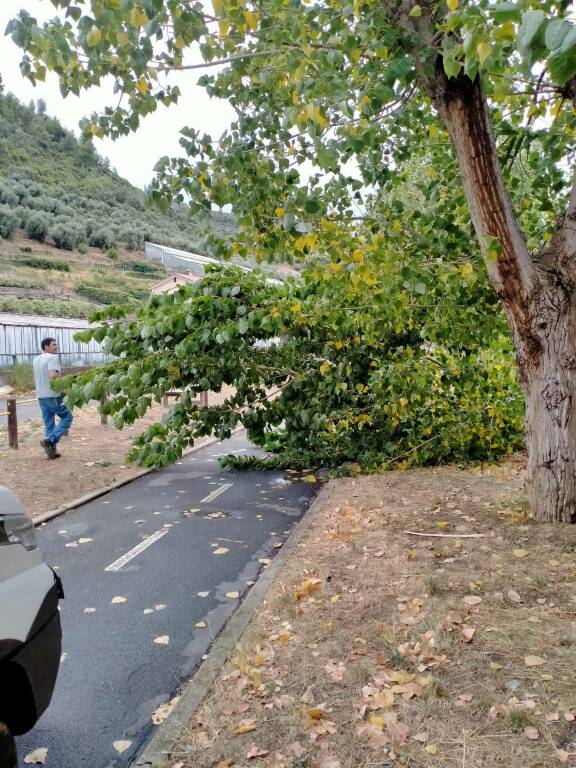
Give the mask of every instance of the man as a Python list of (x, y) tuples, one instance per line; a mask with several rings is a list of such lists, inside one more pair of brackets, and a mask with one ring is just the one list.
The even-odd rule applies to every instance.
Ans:
[[(64, 396), (55, 392), (52, 388), (51, 382), (61, 376), (61, 367), (57, 354), (58, 350), (57, 341), (53, 338), (49, 337), (42, 340), (41, 345), (42, 353), (33, 360), (33, 370), (36, 388), (36, 394), (40, 407), (45, 427), (45, 439), (40, 441), (49, 459), (56, 459), (61, 455), (57, 450), (57, 445), (63, 435), (67, 433), (73, 421), (72, 413), (63, 403)], [(56, 417), (60, 419), (56, 425)]]

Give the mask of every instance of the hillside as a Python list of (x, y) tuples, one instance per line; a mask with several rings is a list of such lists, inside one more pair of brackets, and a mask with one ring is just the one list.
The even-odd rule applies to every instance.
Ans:
[(97, 153), (92, 143), (78, 140), (55, 119), (46, 115), (44, 102), (24, 106), (13, 95), (0, 95), (0, 310), (73, 316), (85, 315), (98, 304), (143, 300), (147, 296), (147, 285), (159, 279), (161, 267), (144, 262), (142, 251), (145, 240), (188, 250), (210, 253), (205, 238), (210, 228), (225, 234), (233, 231), (231, 216), (215, 213), (203, 220), (191, 218), (187, 209), (182, 206), (163, 212), (149, 205), (145, 193), (117, 175)]

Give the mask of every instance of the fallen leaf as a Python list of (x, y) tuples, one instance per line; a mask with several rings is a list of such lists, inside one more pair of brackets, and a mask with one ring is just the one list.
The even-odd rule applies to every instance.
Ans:
[(512, 602), (519, 603), (523, 602), (523, 600), (519, 593), (514, 590), (509, 590), (507, 594), (508, 599)]
[(232, 591), (225, 593), (226, 598), (235, 599), (239, 598), (239, 592), (237, 591)]
[(269, 754), (269, 750), (265, 749), (261, 749), (255, 745), (257, 744), (252, 743), (249, 747), (246, 753), (246, 758), (249, 759), (265, 756)]
[(308, 578), (303, 580), (297, 587), (294, 596), (295, 601), (298, 601), (304, 597), (309, 596), (319, 591), (321, 583), (322, 583), (320, 579), (314, 578)]
[(311, 474), (312, 475), (309, 475), (304, 478), (304, 482), (312, 483), (316, 483), (317, 481), (317, 479), (315, 475)]
[(127, 750), (132, 745), (132, 741), (128, 740), (118, 740), (113, 742), (113, 746), (117, 753), (121, 754)]
[(72, 548), (74, 548), (78, 546), (78, 542), (76, 541), (72, 542), (69, 542), (65, 544), (65, 547)]
[(169, 637), (168, 635), (164, 635), (162, 636), (156, 637), (153, 642), (156, 644), (164, 645), (168, 645), (169, 643)]
[(207, 597), (210, 593), (209, 591), (204, 591), (196, 593), (198, 596), (203, 598)]
[(166, 608), (166, 605), (164, 604), (158, 604), (154, 606), (155, 610), (158, 611), (162, 610)]
[(95, 608), (91, 607), (87, 607), (84, 609), (84, 613), (89, 614), (93, 613), (97, 610)]
[(153, 724), (158, 725), (164, 722), (168, 717), (171, 713), (175, 705), (176, 705), (180, 698), (178, 695), (171, 700), (163, 703), (158, 706), (152, 715), (152, 720)]
[(143, 610), (143, 614), (149, 614), (154, 612), (154, 609), (152, 608), (147, 608)]
[(309, 686), (300, 699), (301, 702), (308, 704), (312, 704), (314, 701), (314, 695), (313, 686)]
[(421, 743), (426, 743), (428, 740), (428, 734), (427, 732), (424, 732), (416, 734), (412, 737), (415, 741), (417, 741)]
[(567, 763), (568, 760), (571, 754), (564, 750), (556, 750), (555, 755), (558, 760), (562, 763)]
[(236, 734), (244, 734), (256, 730), (257, 726), (253, 720), (241, 720), (238, 724), (235, 730)]
[(474, 606), (482, 602), (482, 598), (478, 596), (472, 595), (468, 595), (463, 598), (464, 603), (469, 606)]
[(568, 711), (564, 713), (564, 717), (565, 721), (571, 722), (575, 720), (575, 716), (572, 712)]
[(490, 661), (490, 665), (489, 663), (490, 668), (494, 670), (498, 670), (503, 668), (503, 665), (493, 661)]
[(29, 764), (44, 764), (46, 760), (48, 749), (46, 748), (37, 748), (24, 757), (24, 763)]
[(435, 744), (430, 744), (425, 747), (425, 751), (433, 755), (437, 754), (437, 745)]
[(223, 555), (229, 552), (229, 549), (225, 547), (219, 547), (212, 551), (214, 555)]
[(112, 604), (120, 604), (126, 602), (126, 598), (122, 596), (116, 596), (112, 598), (111, 603)]
[(205, 621), (200, 621), (195, 624), (195, 627), (200, 628), (205, 628), (207, 625)]
[(346, 668), (343, 662), (336, 662), (331, 660), (326, 664), (325, 669), (328, 675), (334, 682), (338, 682), (342, 680), (345, 672)]
[(214, 767), (215, 768), (231, 768), (235, 765), (235, 761), (231, 758), (225, 758), (217, 763)]
[(463, 706), (473, 700), (473, 694), (471, 693), (462, 693), (464, 694), (459, 694), (455, 702), (456, 707), (457, 706)]
[(538, 656), (532, 655), (527, 655), (524, 660), (527, 667), (532, 667), (539, 666), (545, 663), (545, 659)]
[(88, 537), (83, 537), (85, 538), (80, 538), (78, 539), (78, 543), (81, 544), (89, 543), (93, 541), (93, 539)]
[(317, 766), (317, 768), (341, 768), (341, 764), (339, 760), (333, 755), (327, 754), (322, 757)]
[(555, 722), (559, 720), (559, 714), (556, 710), (555, 712), (551, 712), (545, 715), (545, 717), (546, 721), (551, 722)]
[(301, 743), (296, 741), (289, 745), (290, 751), (298, 758), (302, 756), (306, 751), (305, 747), (303, 747)]
[(270, 558), (260, 558), (259, 557), (258, 562), (264, 565), (266, 565), (270, 564), (271, 560)]
[(513, 555), (517, 558), (523, 558), (530, 553), (527, 550), (519, 548), (520, 549), (514, 549), (513, 551)]
[(388, 738), (379, 727), (370, 723), (363, 723), (357, 727), (356, 734), (360, 737), (366, 738), (368, 743), (369, 748), (376, 752), (381, 750), (390, 743)]
[(524, 735), (531, 740), (537, 740), (540, 736), (539, 732), (536, 727), (530, 726), (526, 726), (523, 730)]
[(473, 627), (462, 625), (461, 629), (462, 633), (463, 642), (467, 643), (471, 642), (474, 636), (476, 629), (477, 628)]

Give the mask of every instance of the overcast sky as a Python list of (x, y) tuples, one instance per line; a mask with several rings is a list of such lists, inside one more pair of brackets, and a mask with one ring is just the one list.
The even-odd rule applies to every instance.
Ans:
[[(217, 139), (232, 119), (233, 112), (226, 102), (209, 99), (203, 89), (195, 84), (203, 70), (179, 74), (171, 81), (180, 85), (182, 96), (178, 105), (167, 108), (160, 106), (155, 113), (145, 118), (139, 130), (135, 133), (115, 141), (95, 139), (95, 144), (99, 153), (109, 159), (112, 166), (124, 177), (137, 186), (142, 187), (149, 183), (153, 175), (153, 167), (160, 156), (181, 154), (178, 142), (180, 129), (186, 125), (203, 130)], [(99, 111), (108, 103), (113, 102), (111, 86), (91, 89), (80, 98), (70, 95), (65, 99), (60, 95), (57, 77), (48, 73), (46, 82), (34, 86), (21, 76), (19, 69), (21, 50), (15, 46), (10, 37), (5, 37), (3, 33), (9, 20), (23, 7), (40, 21), (51, 18), (57, 13), (50, 0), (0, 0), (0, 72), (7, 92), (11, 92), (24, 102), (41, 98), (45, 100), (48, 113), (59, 118), (63, 125), (78, 134), (78, 124), (80, 119), (95, 110)]]

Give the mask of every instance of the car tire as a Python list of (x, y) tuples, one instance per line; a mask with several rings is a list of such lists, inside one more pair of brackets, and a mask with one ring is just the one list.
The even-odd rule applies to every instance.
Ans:
[(7, 726), (2, 722), (0, 720), (0, 768), (17, 768), (17, 757), (16, 746), (14, 738)]

